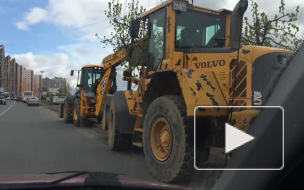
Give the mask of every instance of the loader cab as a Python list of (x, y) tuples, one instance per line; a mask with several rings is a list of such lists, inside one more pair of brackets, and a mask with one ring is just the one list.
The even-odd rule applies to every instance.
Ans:
[(219, 10), (214, 10), (193, 6), (186, 0), (169, 0), (150, 10), (142, 16), (142, 20), (147, 22), (148, 40), (148, 56), (147, 71), (156, 71), (164, 60), (173, 59), (174, 53), (178, 52), (185, 53), (194, 52), (198, 49), (203, 50), (201, 49), (220, 48), (228, 47), (230, 34), (230, 25), (231, 11), (223, 9)]
[(78, 84), (79, 90), (84, 90), (88, 92), (94, 92), (96, 84), (97, 83), (99, 78), (102, 78), (105, 73), (105, 72), (102, 66), (84, 66), (81, 71), (80, 82), (79, 86)]

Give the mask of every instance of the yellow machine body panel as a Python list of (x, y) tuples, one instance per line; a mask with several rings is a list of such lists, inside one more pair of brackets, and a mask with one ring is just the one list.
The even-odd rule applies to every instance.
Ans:
[[(186, 105), (187, 109), (187, 116), (193, 116), (195, 107), (199, 105), (210, 106), (227, 106), (227, 102), (224, 97), (222, 92), (216, 79), (214, 72), (210, 71), (198, 72), (191, 69), (179, 69), (181, 70), (176, 69), (175, 71), (177, 76)], [(199, 116), (214, 116), (215, 113), (210, 111), (210, 108), (204, 112), (200, 112)], [(222, 109), (215, 109), (218, 116), (227, 115), (226, 110)]]
[(236, 111), (232, 113), (232, 121), (236, 121), (235, 122), (234, 126), (240, 130), (247, 132), (249, 129), (255, 118), (256, 117), (259, 115), (260, 111), (261, 110), (252, 109), (248, 109), (246, 110), (240, 111)]
[[(237, 106), (251, 106), (252, 94), (252, 67), (255, 60), (264, 55), (274, 53), (290, 53), (290, 51), (282, 50), (271, 48), (255, 46), (245, 46), (240, 49), (239, 61), (236, 65), (238, 51), (230, 53), (191, 53), (173, 52), (173, 56), (172, 59), (166, 59), (160, 64), (156, 72), (161, 72), (166, 70), (173, 69), (176, 73), (187, 107), (187, 116), (193, 116), (195, 106), (226, 106), (230, 105)], [(206, 116), (211, 116), (207, 112), (199, 114)], [(234, 96), (234, 101), (232, 105), (232, 96)], [(151, 72), (152, 76), (155, 72)]]
[(86, 65), (82, 67), (82, 69), (87, 68), (96, 68), (94, 67), (99, 68), (103, 69), (105, 67), (98, 65)]
[(108, 68), (106, 72), (102, 78), (99, 82), (99, 84), (97, 88), (96, 95), (95, 101), (96, 99), (95, 108), (95, 115), (97, 116), (101, 113), (104, 103), (105, 99), (105, 95), (110, 92), (110, 91), (112, 80), (110, 77), (111, 71), (112, 73), (112, 68)]
[(128, 107), (130, 115), (137, 115), (139, 110), (139, 99), (138, 92), (136, 91), (124, 91), (127, 102)]

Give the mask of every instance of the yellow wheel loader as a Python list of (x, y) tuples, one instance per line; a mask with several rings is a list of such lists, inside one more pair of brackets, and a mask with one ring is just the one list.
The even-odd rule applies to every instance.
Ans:
[[(66, 123), (72, 123), (78, 127), (87, 125), (87, 119), (92, 118), (97, 118), (98, 122), (101, 123), (101, 120), (104, 109), (109, 106), (104, 105), (104, 100), (107, 94), (110, 100), (112, 94), (117, 90), (116, 81), (116, 72), (115, 67), (105, 68), (99, 65), (87, 65), (82, 67), (82, 69), (78, 71), (77, 90), (74, 96), (67, 96), (64, 102), (60, 103), (60, 108), (58, 114), (60, 118), (63, 118)], [(75, 75), (74, 74), (74, 70), (71, 71), (71, 76)]]
[[(130, 32), (133, 41), (139, 38), (138, 33), (141, 20), (148, 36), (147, 57), (145, 64), (141, 69), (139, 78), (132, 77), (130, 72), (124, 71), (124, 79), (138, 85), (138, 90), (116, 91), (111, 100), (105, 100), (111, 102), (108, 117), (102, 119), (108, 124), (108, 139), (109, 147), (113, 150), (128, 150), (133, 146), (142, 147), (144, 152), (147, 165), (154, 177), (164, 182), (181, 182), (189, 179), (194, 170), (194, 145), (199, 150), (198, 159), (199, 164), (204, 164), (212, 147), (225, 148), (225, 132), (223, 123), (228, 122), (241, 130), (246, 131), (259, 113), (260, 109), (247, 108), (243, 106), (263, 106), (279, 76), (286, 68), (290, 52), (285, 50), (256, 46), (241, 46), (241, 40), (243, 16), (248, 6), (248, 0), (240, 0), (232, 12), (226, 9), (214, 10), (192, 5), (186, 0), (169, 0), (146, 12), (140, 19), (132, 21)], [(196, 118), (196, 142), (194, 142), (194, 114)], [(123, 50), (114, 54), (117, 55), (126, 56), (127, 52)], [(237, 108), (221, 108), (217, 106), (241, 106)], [(209, 106), (210, 108), (197, 108), (197, 106)]]
[[(142, 147), (145, 155), (146, 162), (153, 176), (164, 182), (181, 182), (189, 179), (194, 170), (194, 114), (196, 114), (196, 128), (197, 140), (196, 145), (199, 150), (199, 163), (203, 164), (207, 158), (211, 147), (224, 148), (224, 122), (230, 121), (237, 128), (246, 131), (259, 113), (258, 109), (248, 109), (242, 106), (262, 106), (267, 99), (277, 78), (285, 68), (290, 52), (285, 50), (256, 46), (241, 46), (242, 24), (244, 14), (248, 6), (248, 0), (240, 0), (232, 12), (225, 9), (213, 10), (192, 5), (186, 0), (169, 0), (146, 12), (139, 20), (133, 21), (130, 36), (137, 40), (140, 20), (146, 23), (148, 38), (147, 52), (148, 58), (141, 70), (139, 79), (132, 76), (130, 72), (124, 71), (124, 80), (133, 82), (138, 85), (138, 90), (131, 90), (115, 92), (110, 104), (109, 116), (103, 119), (108, 125), (108, 137), (109, 147), (113, 150), (128, 150), (133, 146)], [(240, 108), (229, 109), (220, 108), (216, 106), (241, 106)], [(197, 108), (197, 106), (211, 106), (211, 109)], [(115, 54), (124, 55), (123, 50)]]

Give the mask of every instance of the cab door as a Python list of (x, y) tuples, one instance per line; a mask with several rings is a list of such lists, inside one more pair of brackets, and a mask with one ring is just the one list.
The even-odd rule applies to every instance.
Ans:
[(165, 45), (166, 47), (165, 41), (166, 35), (165, 30), (166, 32), (166, 13), (165, 9), (162, 9), (150, 15), (149, 15), (148, 19), (149, 29), (149, 37), (148, 58), (148, 66), (147, 70), (150, 71), (155, 71), (159, 65), (163, 60), (165, 55)]

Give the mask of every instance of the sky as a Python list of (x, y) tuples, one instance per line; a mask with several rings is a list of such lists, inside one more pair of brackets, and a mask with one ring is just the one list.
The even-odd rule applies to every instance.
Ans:
[[(110, 0), (0, 0), (0, 44), (4, 45), (6, 54), (16, 58), (17, 63), (22, 64), (25, 68), (34, 70), (36, 74), (40, 74), (40, 71), (44, 71), (43, 77), (63, 77), (67, 79), (72, 86), (76, 86), (77, 75), (73, 77), (69, 76), (71, 69), (80, 70), (83, 65), (92, 64), (100, 65), (104, 57), (112, 53), (112, 47), (103, 45), (95, 35), (96, 34), (109, 37), (112, 30), (104, 13)], [(217, 10), (222, 8), (233, 9), (238, 0), (194, 0), (194, 4), (205, 7)], [(260, 10), (271, 16), (277, 13), (280, 4), (280, 0), (257, 0)], [(304, 0), (285, 0), (287, 11), (294, 10), (298, 4), (304, 9)], [(161, 0), (140, 0), (140, 4), (148, 10), (159, 3)], [(126, 89), (127, 82), (122, 81), (122, 68), (118, 67), (118, 90)], [(304, 29), (304, 14), (296, 24)], [(250, 5), (245, 15), (251, 17)], [(119, 0), (123, 3), (127, 0)]]

